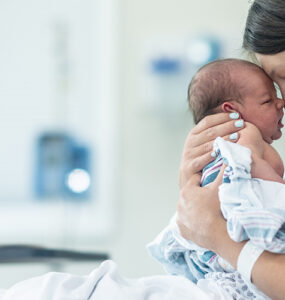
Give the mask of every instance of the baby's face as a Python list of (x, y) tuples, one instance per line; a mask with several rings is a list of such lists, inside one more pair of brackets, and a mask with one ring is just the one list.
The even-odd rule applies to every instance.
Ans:
[(283, 126), (282, 122), (284, 102), (282, 99), (277, 98), (277, 94), (272, 81), (264, 72), (255, 70), (247, 70), (247, 71), (240, 73), (243, 89), (242, 88), (243, 101), (241, 106), (240, 104), (240, 112), (244, 120), (249, 122), (258, 127), (265, 141), (272, 144), (272, 141), (280, 138), (282, 134), (281, 129)]

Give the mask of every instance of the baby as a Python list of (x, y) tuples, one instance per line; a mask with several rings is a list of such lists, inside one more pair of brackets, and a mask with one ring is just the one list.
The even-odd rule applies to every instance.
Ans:
[[(263, 70), (263, 69), (254, 64), (243, 60), (235, 59), (225, 59), (212, 62), (202, 67), (196, 74), (189, 85), (188, 92), (188, 97), (189, 105), (193, 113), (195, 124), (207, 115), (222, 112), (238, 112), (246, 124), (245, 128), (240, 132), (240, 137), (238, 143), (247, 147), (251, 150), (252, 155), (251, 174), (253, 178), (259, 178), (284, 183), (283, 178), (284, 169), (282, 161), (276, 150), (270, 145), (273, 141), (281, 137), (281, 133), (284, 101), (278, 98), (273, 82)], [(217, 175), (222, 164), (220, 159), (216, 159), (214, 162), (205, 167), (203, 171), (202, 182), (203, 186), (214, 180)]]
[[(223, 146), (214, 161), (204, 168), (202, 175), (202, 186), (214, 181), (224, 162), (225, 153), (230, 154), (232, 161), (228, 171), (224, 171), (224, 183), (231, 183), (221, 185), (219, 192), (222, 213), (227, 220), (229, 235), (236, 241), (254, 239), (261, 248), (276, 252), (285, 253), (285, 232), (282, 225), (285, 224), (285, 186), (279, 184), (284, 182), (282, 178), (284, 171), (283, 163), (278, 153), (271, 145), (274, 140), (279, 139), (281, 135), (284, 101), (278, 98), (273, 82), (260, 67), (247, 61), (236, 59), (226, 59), (209, 63), (200, 69), (193, 78), (188, 89), (188, 100), (196, 124), (207, 115), (222, 112), (239, 113), (240, 117), (246, 122), (246, 126), (240, 133), (238, 144), (229, 143), (221, 139), (214, 143)], [(148, 247), (150, 255), (162, 263), (168, 273), (184, 276), (198, 284), (217, 284), (237, 299), (269, 299), (252, 285), (244, 280), (236, 270), (214, 252), (200, 247), (192, 242), (184, 239), (180, 234), (176, 224), (174, 216), (170, 223)], [(275, 198), (280, 199), (278, 203), (273, 203)], [(240, 173), (244, 176), (239, 179)]]

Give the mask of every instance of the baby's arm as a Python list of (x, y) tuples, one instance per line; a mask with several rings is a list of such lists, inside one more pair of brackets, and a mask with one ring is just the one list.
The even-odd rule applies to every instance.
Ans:
[(247, 123), (245, 128), (240, 132), (240, 137), (238, 143), (250, 149), (252, 153), (251, 176), (254, 178), (258, 178), (266, 180), (274, 181), (282, 183), (285, 183), (283, 179), (274, 169), (267, 160), (264, 159), (265, 149), (266, 145), (258, 128), (251, 123)]

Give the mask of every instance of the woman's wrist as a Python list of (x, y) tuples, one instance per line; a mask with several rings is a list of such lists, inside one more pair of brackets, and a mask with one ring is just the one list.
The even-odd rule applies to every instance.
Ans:
[(217, 225), (216, 223), (215, 229), (216, 229), (214, 234), (215, 238), (215, 241), (211, 250), (212, 250), (220, 256), (224, 258), (226, 260), (236, 269), (237, 269), (237, 263), (239, 255), (246, 241), (240, 242), (236, 242), (231, 239), (228, 234), (226, 226), (226, 221), (223, 219), (219, 219), (221, 220), (217, 220)]
[[(285, 291), (285, 287), (283, 278), (285, 278), (285, 255), (268, 252), (264, 251), (259, 257), (253, 266), (251, 274), (251, 280), (260, 290), (273, 299), (284, 299)], [(231, 239), (227, 233), (226, 228), (226, 222), (220, 222), (217, 226), (216, 238), (215, 248), (211, 249), (220, 256), (226, 260), (237, 270), (237, 263), (240, 253), (246, 242), (235, 242)]]

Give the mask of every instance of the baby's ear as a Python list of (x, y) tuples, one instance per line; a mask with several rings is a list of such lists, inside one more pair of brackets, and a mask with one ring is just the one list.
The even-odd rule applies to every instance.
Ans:
[(235, 102), (225, 102), (222, 104), (222, 108), (223, 112), (238, 112), (238, 108)]

